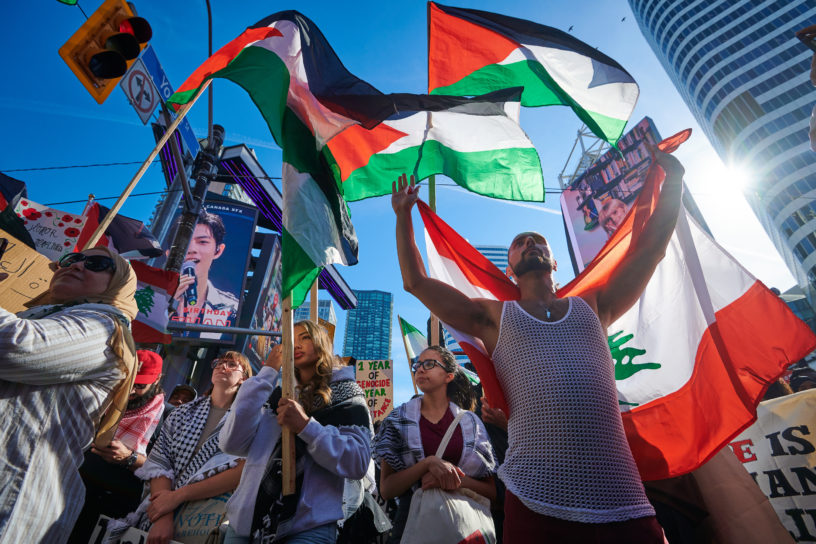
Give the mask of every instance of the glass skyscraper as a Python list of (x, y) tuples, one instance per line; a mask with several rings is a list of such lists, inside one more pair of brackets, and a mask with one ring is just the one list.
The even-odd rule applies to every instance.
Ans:
[(351, 356), (359, 360), (385, 360), (391, 358), (391, 328), (393, 309), (393, 298), (391, 293), (373, 290), (369, 291), (354, 291), (357, 298), (357, 307), (347, 311), (347, 315), (344, 340), (343, 357)]
[(816, 154), (809, 148), (808, 122), (814, 102), (814, 89), (808, 78), (812, 53), (794, 35), (795, 31), (814, 23), (816, 19), (816, 4), (811, 0), (629, 0), (640, 29), (686, 103), (724, 162), (742, 168), (752, 180), (744, 190), (746, 198), (798, 282), (814, 304), (816, 289)]
[[(337, 318), (334, 310), (332, 301), (330, 299), (320, 298), (318, 300), (318, 317), (334, 325), (337, 323)], [(308, 299), (293, 312), (293, 321), (296, 322), (310, 319), (310, 302)]]

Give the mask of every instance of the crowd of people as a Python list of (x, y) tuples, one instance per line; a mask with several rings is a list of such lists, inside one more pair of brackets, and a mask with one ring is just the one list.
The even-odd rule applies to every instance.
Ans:
[[(0, 407), (3, 411), (0, 451), (0, 543), (88, 541), (102, 514), (108, 517), (107, 540), (113, 542), (132, 526), (147, 532), (147, 543), (203, 542), (214, 532), (226, 543), (443, 542), (477, 542), (690, 543), (670, 505), (642, 482), (624, 434), (605, 329), (637, 300), (664, 252), (679, 212), (683, 166), (673, 157), (655, 150), (655, 160), (666, 173), (662, 199), (642, 234), (645, 249), (627, 256), (607, 284), (579, 297), (558, 298), (551, 275), (557, 266), (545, 237), (530, 231), (516, 236), (508, 249), (509, 273), (520, 287), (521, 300), (509, 302), (470, 299), (451, 287), (428, 277), (413, 236), (412, 209), (417, 200), (417, 187), (404, 177), (394, 184), (392, 203), (397, 223), (397, 250), (405, 288), (448, 324), (482, 340), (492, 356), (512, 417), (484, 401), (446, 348), (431, 345), (411, 365), (420, 394), (394, 410), (375, 430), (352, 366), (341, 365), (326, 329), (307, 321), (294, 325), (295, 398), (281, 398), (281, 347), (274, 348), (256, 376), (243, 354), (230, 350), (212, 361), (211, 388), (199, 395), (191, 386), (179, 386), (164, 400), (161, 357), (152, 351), (136, 350), (128, 327), (135, 314), (136, 277), (128, 262), (106, 248), (68, 254), (57, 263), (47, 298), (18, 316), (0, 309)], [(282, 431), (295, 433), (295, 493), (283, 495)], [(778, 520), (767, 531), (777, 543), (791, 540)], [(791, 382), (802, 388), (816, 386), (816, 376), (804, 372)]]

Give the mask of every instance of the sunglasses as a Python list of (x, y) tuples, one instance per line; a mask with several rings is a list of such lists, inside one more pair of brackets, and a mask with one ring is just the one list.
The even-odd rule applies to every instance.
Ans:
[(416, 373), (420, 367), (426, 371), (429, 371), (435, 367), (433, 366), (438, 366), (447, 372), (447, 370), (444, 365), (437, 361), (432, 359), (428, 359), (424, 360), (415, 361), (411, 366), (412, 373)]
[(83, 262), (84, 269), (94, 272), (102, 272), (109, 269), (114, 272), (116, 269), (114, 260), (110, 257), (103, 255), (86, 255), (82, 253), (69, 253), (61, 258), (57, 264), (62, 268), (66, 268), (78, 262)]
[(142, 391), (146, 389), (152, 385), (153, 384), (135, 384), (134, 382), (133, 387), (133, 389), (140, 391)]
[(215, 369), (222, 365), (229, 371), (243, 370), (239, 362), (229, 359), (214, 359), (211, 364), (211, 368)]

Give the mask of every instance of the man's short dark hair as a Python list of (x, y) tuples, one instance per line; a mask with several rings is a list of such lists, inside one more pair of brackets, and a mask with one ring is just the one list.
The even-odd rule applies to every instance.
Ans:
[(218, 215), (202, 210), (196, 222), (196, 225), (201, 224), (205, 225), (209, 227), (216, 244), (219, 245), (224, 241), (226, 230), (222, 218)]

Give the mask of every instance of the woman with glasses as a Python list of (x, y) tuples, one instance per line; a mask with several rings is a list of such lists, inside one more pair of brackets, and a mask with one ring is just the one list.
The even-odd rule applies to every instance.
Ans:
[[(46, 295), (37, 301), (41, 304), (15, 315), (0, 308), (0, 434), (0, 483), (0, 542), (65, 542), (81, 509), (84, 490), (78, 470), (83, 460), (83, 452), (93, 442), (100, 447), (107, 446), (126, 407), (136, 371), (136, 356), (129, 325), (138, 312), (134, 296), (137, 284), (136, 277), (128, 262), (105, 247), (66, 255), (51, 267), (55, 270)], [(31, 281), (47, 282), (47, 278), (32, 277)]]
[[(258, 375), (243, 386), (221, 434), (221, 445), (224, 451), (247, 458), (246, 467), (239, 486), (227, 505), (229, 529), (224, 543), (255, 542), (281, 542), (287, 544), (332, 544), (336, 541), (337, 521), (343, 518), (343, 495), (345, 479), (359, 480), (365, 475), (370, 462), (370, 417), (363, 393), (354, 378), (354, 367), (333, 368), (334, 359), (331, 340), (324, 328), (309, 321), (302, 321), (294, 325), (294, 361), (297, 386), (296, 399), (281, 399), (281, 390), (276, 384), (282, 362), (280, 345), (273, 348)], [(296, 436), (296, 494), (284, 497), (281, 492), (281, 427), (289, 428)]]
[(167, 542), (177, 536), (174, 521), (174, 512), (185, 503), (219, 496), (234, 490), (240, 480), (244, 459), (224, 453), (219, 447), (218, 436), (242, 383), (253, 374), (246, 356), (234, 351), (229, 351), (212, 362), (212, 385), (208, 393), (189, 403), (180, 406), (172, 412), (162, 426), (159, 436), (144, 465), (135, 472), (136, 476), (149, 481), (150, 492), (138, 509), (122, 520), (111, 522), (111, 541), (116, 541), (128, 527), (135, 526), (148, 532), (148, 542)]
[[(493, 501), (496, 497), (494, 478), (496, 463), (484, 424), (472, 411), (476, 404), (476, 395), (469, 381), (449, 350), (439, 346), (431, 346), (422, 352), (412, 366), (416, 385), (423, 394), (394, 409), (383, 422), (375, 440), (373, 457), (381, 463), (380, 494), (384, 499), (399, 498), (399, 506), (389, 542), (397, 543), (401, 540), (410, 507), (412, 493), (417, 489), (439, 488), (451, 491), (461, 488), (468, 488)], [(435, 455), (448, 428), (459, 413), (465, 411), (441, 459)]]

